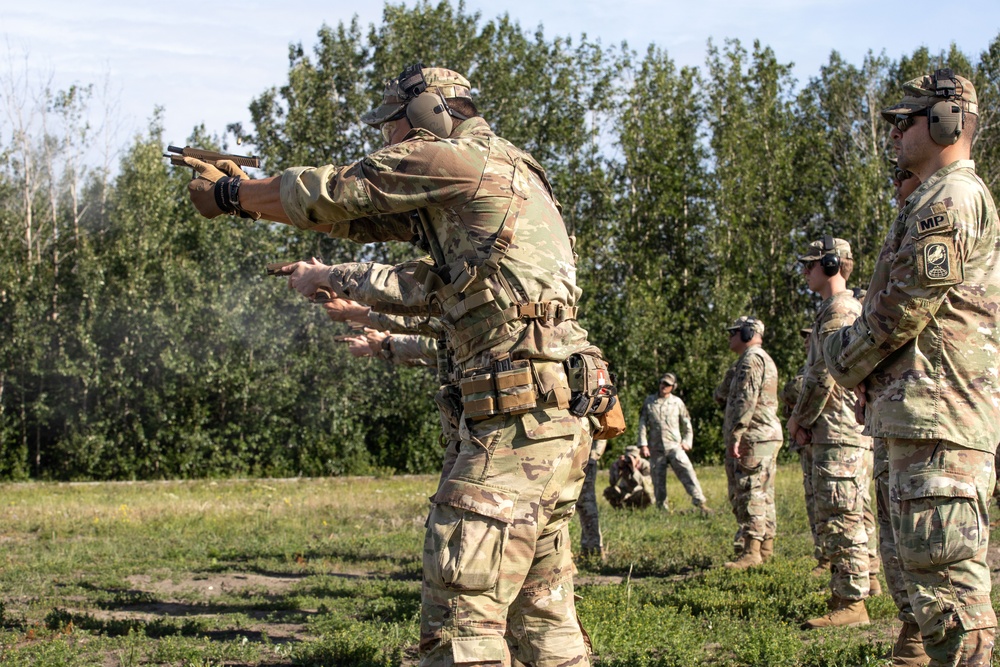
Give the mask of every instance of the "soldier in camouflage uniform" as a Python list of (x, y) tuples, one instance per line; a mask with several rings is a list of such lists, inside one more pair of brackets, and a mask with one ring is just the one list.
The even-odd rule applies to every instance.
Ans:
[(988, 500), (995, 481), (994, 456), (1000, 433), (1000, 224), (993, 199), (969, 160), (978, 117), (977, 97), (971, 82), (947, 69), (905, 83), (903, 101), (881, 113), (894, 126), (890, 134), (900, 167), (921, 179), (886, 236), (860, 315), (854, 324), (827, 338), (823, 351), (836, 381), (864, 396), (866, 429), (886, 446), (889, 461), (890, 509), (901, 571), (931, 665), (990, 665), (997, 619), (990, 603), (991, 582), (988, 561)]
[(636, 446), (628, 446), (622, 456), (612, 464), (609, 470), (609, 486), (605, 488), (604, 496), (615, 509), (628, 508), (639, 509), (647, 507), (654, 502), (654, 495), (650, 462), (640, 457), (640, 449)]
[(727, 397), (723, 433), (726, 445), (726, 467), (729, 495), (738, 525), (742, 528), (743, 548), (739, 558), (725, 565), (729, 568), (742, 569), (762, 564), (764, 555), (772, 554), (776, 527), (774, 481), (777, 454), (783, 439), (780, 421), (777, 416), (777, 371), (772, 359), (761, 347), (764, 325), (759, 319), (742, 315), (728, 328), (730, 349), (740, 355), (731, 369), (731, 380)]
[(327, 267), (317, 262), (296, 264), (289, 285), (309, 296), (322, 287), (387, 313), (437, 315), (446, 327), (450, 354), (461, 383), (464, 406), (460, 450), (448, 476), (433, 497), (425, 541), (420, 643), (421, 665), (509, 665), (511, 660), (504, 635), (509, 625), (523, 663), (538, 665), (589, 665), (589, 653), (575, 613), (568, 525), (582, 484), (591, 444), (591, 417), (570, 413), (570, 400), (596, 384), (587, 378), (608, 374), (605, 363), (576, 320), (575, 254), (544, 171), (532, 157), (493, 133), (472, 104), (469, 82), (451, 70), (415, 67), (388, 83), (382, 105), (363, 119), (381, 129), (387, 146), (350, 165), (289, 169), (274, 178), (243, 182), (190, 160), (205, 178), (188, 186), (196, 207), (208, 218), (221, 212), (257, 212), (270, 219), (360, 242), (414, 240), (433, 256), (387, 269), (364, 262)]
[(834, 382), (826, 368), (821, 345), (826, 336), (853, 322), (860, 313), (861, 305), (846, 286), (854, 265), (850, 244), (844, 240), (827, 236), (810, 244), (806, 253), (798, 257), (809, 290), (823, 297), (812, 328), (802, 389), (787, 423), (788, 434), (799, 444), (810, 443), (813, 455), (814, 510), (819, 541), (824, 555), (831, 565), (829, 614), (804, 622), (803, 629), (869, 624), (864, 600), (870, 593), (868, 538), (864, 517), (865, 502), (871, 482), (870, 452), (871, 439), (863, 435), (855, 419), (855, 395)]
[(643, 456), (650, 459), (656, 506), (661, 509), (668, 509), (666, 481), (667, 467), (672, 468), (696, 507), (705, 512), (711, 511), (705, 501), (705, 497), (687, 453), (692, 448), (693, 432), (688, 411), (683, 401), (673, 393), (676, 383), (676, 375), (667, 372), (660, 380), (658, 393), (647, 397), (641, 410), (639, 420), (638, 446)]

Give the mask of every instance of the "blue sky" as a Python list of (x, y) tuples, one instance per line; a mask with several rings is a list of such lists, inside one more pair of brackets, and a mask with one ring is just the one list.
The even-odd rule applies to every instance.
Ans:
[[(257, 1), (205, 4), (107, 0), (96, 3), (66, 0), (0, 1), (0, 73), (28, 69), (31, 77), (60, 89), (75, 83), (109, 84), (107, 98), (115, 111), (121, 141), (144, 129), (156, 105), (165, 107), (165, 140), (181, 143), (197, 123), (204, 122), (210, 131), (222, 132), (229, 121), (249, 121), (248, 102), (263, 90), (286, 80), (288, 44), (301, 41), (308, 49), (322, 23), (334, 25), (357, 14), (363, 26), (380, 20), (382, 4), (332, 0), (322, 3)], [(817, 73), (834, 49), (850, 62), (860, 63), (867, 51), (885, 52), (894, 59), (924, 44), (935, 52), (957, 42), (966, 53), (979, 54), (1000, 32), (1000, 1), (973, 0), (962, 3), (963, 24), (946, 20), (951, 12), (937, 0), (874, 3), (860, 0), (711, 0), (693, 1), (616, 0), (467, 0), (466, 10), (479, 11), (486, 20), (506, 12), (529, 30), (544, 24), (546, 36), (586, 34), (609, 45), (625, 40), (640, 53), (652, 42), (665, 49), (678, 65), (701, 65), (709, 39), (739, 38), (748, 48), (756, 38), (773, 48), (781, 62), (793, 62), (800, 83)]]

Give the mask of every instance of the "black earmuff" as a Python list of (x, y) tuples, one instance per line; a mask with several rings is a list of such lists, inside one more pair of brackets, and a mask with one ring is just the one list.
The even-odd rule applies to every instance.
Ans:
[(944, 98), (927, 109), (927, 115), (930, 136), (936, 144), (946, 146), (955, 144), (959, 139), (964, 129), (964, 113), (959, 96), (956, 91), (958, 83), (951, 69), (938, 69), (932, 76), (936, 96)]
[(836, 249), (834, 240), (831, 235), (827, 234), (823, 238), (823, 254), (820, 260), (820, 264), (823, 270), (824, 275), (830, 277), (837, 275), (840, 271), (841, 265), (841, 259), (839, 253)]
[(742, 323), (739, 331), (741, 342), (747, 343), (751, 341), (756, 333), (755, 331), (756, 319), (754, 318), (749, 318), (743, 323)]

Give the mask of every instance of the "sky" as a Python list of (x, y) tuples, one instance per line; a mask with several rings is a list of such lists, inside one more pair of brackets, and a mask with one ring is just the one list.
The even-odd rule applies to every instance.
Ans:
[[(356, 14), (362, 26), (381, 21), (381, 2), (350, 3), (339, 0), (306, 3), (295, 0), (204, 4), (109, 0), (92, 3), (75, 0), (0, 1), (0, 76), (23, 76), (30, 82), (47, 82), (58, 91), (74, 84), (94, 84), (105, 107), (113, 110), (115, 131), (123, 144), (134, 133), (144, 131), (157, 105), (164, 108), (165, 141), (181, 144), (197, 124), (204, 123), (209, 132), (222, 135), (228, 123), (240, 121), (249, 126), (249, 101), (271, 86), (281, 85), (287, 78), (289, 44), (300, 42), (309, 50), (321, 25), (350, 21)], [(896, 58), (926, 45), (934, 54), (956, 42), (965, 53), (977, 57), (1000, 32), (1000, 0), (969, 0), (961, 4), (965, 21), (948, 21), (951, 11), (939, 0), (873, 3), (869, 0), (593, 0), (467, 0), (465, 8), (486, 20), (506, 13), (530, 31), (542, 24), (546, 37), (586, 35), (610, 46), (625, 41), (641, 54), (651, 42), (664, 49), (679, 66), (704, 64), (707, 41), (737, 38), (749, 49), (756, 38), (773, 49), (780, 62), (792, 62), (800, 85), (816, 74), (835, 49), (849, 62), (859, 65), (869, 50)], [(0, 116), (0, 137), (7, 133)]]

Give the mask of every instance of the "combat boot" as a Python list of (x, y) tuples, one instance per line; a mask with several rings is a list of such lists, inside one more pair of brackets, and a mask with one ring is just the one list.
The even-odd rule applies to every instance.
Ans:
[(818, 558), (818, 564), (811, 572), (812, 576), (821, 577), (826, 574), (830, 574), (831, 562), (827, 557)]
[(882, 594), (882, 589), (878, 577), (874, 574), (869, 574), (870, 593), (869, 591), (870, 596), (874, 596)]
[(924, 667), (929, 664), (930, 659), (925, 652), (919, 627), (916, 623), (904, 622), (891, 653), (892, 665), (900, 667)]
[(863, 600), (850, 600), (833, 595), (830, 606), (831, 611), (820, 617), (808, 620), (800, 626), (803, 630), (827, 627), (848, 627), (868, 625), (870, 620)]
[(774, 551), (774, 538), (766, 538), (761, 544), (760, 549), (761, 561), (766, 563), (772, 556)]
[(725, 563), (725, 567), (729, 569), (746, 569), (760, 565), (764, 562), (761, 557), (761, 541), (747, 537), (745, 539), (743, 551), (739, 558), (734, 561)]

